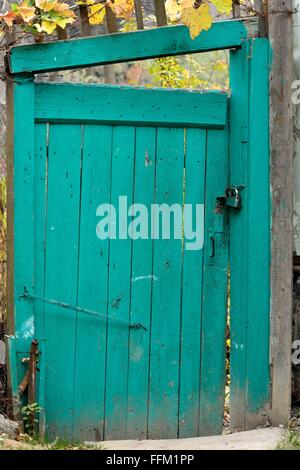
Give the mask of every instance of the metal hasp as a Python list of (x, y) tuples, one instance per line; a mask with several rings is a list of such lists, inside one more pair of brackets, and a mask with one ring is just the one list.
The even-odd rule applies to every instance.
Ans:
[(241, 190), (245, 188), (244, 184), (237, 186), (232, 186), (227, 188), (225, 192), (225, 196), (223, 196), (217, 197), (218, 205), (222, 207), (229, 207), (240, 210), (242, 207), (242, 199), (240, 193)]

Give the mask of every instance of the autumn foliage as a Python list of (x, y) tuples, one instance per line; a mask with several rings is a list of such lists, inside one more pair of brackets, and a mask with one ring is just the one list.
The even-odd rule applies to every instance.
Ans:
[(69, 24), (73, 23), (76, 17), (74, 12), (72, 11), (67, 3), (63, 3), (57, 0), (24, 0), (20, 3), (15, 3), (11, 4), (11, 10), (5, 13), (0, 16), (1, 24), (4, 31), (11, 27), (15, 24), (19, 25), (26, 32), (34, 34), (41, 34), (43, 33), (49, 35), (53, 33), (58, 26), (64, 29)]
[[(72, 6), (59, 0), (23, 0), (19, 3), (14, 3), (10, 5), (10, 10), (4, 13), (0, 14), (0, 30), (3, 32), (9, 32), (14, 25), (18, 25), (23, 31), (36, 35), (51, 35), (58, 27), (65, 29), (67, 25), (74, 23), (76, 20), (76, 15)], [(199, 35), (203, 30), (207, 30), (211, 27), (213, 19), (213, 9), (221, 14), (230, 15), (232, 7), (232, 0), (204, 0), (200, 2), (193, 0), (166, 0), (166, 10), (170, 23), (183, 23), (189, 28), (190, 34), (193, 39)], [(99, 0), (81, 0), (76, 3), (88, 6), (90, 24), (95, 25), (103, 23), (106, 14), (107, 8), (111, 9), (117, 17), (129, 21), (134, 15), (134, 0), (102, 0), (99, 4)]]

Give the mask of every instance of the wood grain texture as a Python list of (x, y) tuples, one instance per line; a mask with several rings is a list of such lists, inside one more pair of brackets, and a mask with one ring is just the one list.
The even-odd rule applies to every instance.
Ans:
[[(71, 123), (54, 118), (50, 123), (36, 122), (34, 203), (37, 222), (35, 232), (35, 292), (39, 295), (122, 318), (123, 323), (89, 317), (35, 300), (34, 304), (36, 332), (47, 338), (48, 349), (46, 369), (45, 398), (47, 435), (52, 436), (57, 432), (70, 439), (87, 439), (194, 436), (199, 433), (201, 330), (203, 251), (183, 253), (182, 240), (98, 240), (94, 231), (97, 223), (96, 210), (100, 203), (112, 202), (118, 207), (120, 195), (127, 195), (130, 202), (144, 203), (148, 206), (155, 202), (205, 203), (205, 187), (212, 185), (213, 173), (206, 182), (206, 158), (221, 158), (225, 166), (219, 166), (220, 181), (215, 179), (216, 193), (222, 194), (226, 185), (222, 178), (228, 156), (225, 144), (216, 153), (211, 146), (213, 156), (207, 154), (207, 123), (199, 122), (205, 129), (172, 127), (141, 126), (143, 113), (153, 122), (158, 118), (147, 109), (148, 91), (138, 90), (145, 107), (136, 114), (134, 126), (111, 126), (106, 123), (82, 124), (79, 117)], [(226, 120), (227, 96), (220, 94), (178, 93), (181, 99), (182, 115), (188, 115), (193, 97), (202, 102), (202, 109), (220, 102)], [(92, 87), (92, 93), (86, 103), (86, 111), (93, 116), (101, 104), (103, 92), (108, 93), (111, 88)], [(119, 111), (126, 113), (131, 89), (113, 87), (115, 107), (119, 98)], [(160, 109), (165, 110), (170, 100), (178, 104), (178, 96), (166, 90), (159, 93)], [(216, 387), (220, 392), (220, 403), (224, 394), (223, 371), (210, 370)], [(70, 86), (67, 93), (83, 100), (89, 92), (89, 87)], [(42, 91), (45, 107), (53, 98), (47, 87), (35, 86)], [(218, 405), (213, 413), (219, 423), (222, 419), (222, 410)], [(142, 323), (146, 329), (130, 329), (128, 323)], [(213, 208), (216, 195), (211, 192), (207, 195)], [(219, 343), (223, 343), (224, 333), (221, 323), (221, 335), (217, 333)], [(214, 136), (219, 143), (218, 135), (226, 132), (216, 129)], [(66, 385), (57, 389), (54, 384), (57, 380)], [(226, 318), (226, 302), (220, 308)], [(51, 86), (57, 95), (61, 87)], [(227, 282), (226, 271), (219, 275)], [(73, 108), (73, 114), (79, 113), (78, 106)], [(195, 359), (191, 368), (190, 359), (194, 354)], [(63, 335), (57, 333), (63, 324)]]
[[(181, 439), (192, 435), (196, 436), (199, 432), (200, 375), (202, 314), (203, 274), (204, 265), (203, 260), (203, 250), (191, 251), (185, 249), (183, 253), (182, 262), (181, 324), (180, 363), (179, 419), (179, 425), (178, 434)], [(185, 204), (194, 204), (193, 213), (195, 217), (196, 204), (205, 204), (205, 198), (207, 154), (207, 130), (187, 129), (186, 134), (184, 197)], [(188, 242), (185, 236), (184, 244)]]
[[(66, 125), (51, 125), (49, 133), (48, 177), (47, 198), (47, 215), (45, 239), (45, 296), (76, 305), (77, 299), (78, 255), (79, 239), (80, 187), (82, 130), (80, 126)], [(74, 362), (76, 335), (76, 316), (74, 312), (41, 302), (36, 302), (37, 308), (44, 309), (44, 330), (47, 341), (47, 377), (45, 395), (45, 405), (47, 413), (47, 435), (53, 437), (59, 435), (67, 439), (72, 439), (73, 408), (74, 400)], [(65, 142), (68, 142), (68, 152), (65, 151)]]
[[(162, 228), (160, 227), (160, 238), (155, 241), (153, 260), (153, 273), (158, 280), (153, 284), (151, 338), (149, 390), (148, 438), (176, 438), (178, 430), (178, 405), (180, 356), (180, 330), (182, 258), (182, 239), (162, 239)], [(170, 206), (183, 203), (184, 140), (184, 129), (168, 129), (158, 128), (157, 145), (156, 189), (155, 198), (156, 204), (166, 204)]]
[[(245, 393), (246, 381), (246, 348), (237, 345), (246, 345), (247, 307), (246, 303), (247, 281), (246, 267), (247, 263), (247, 252), (245, 248), (247, 237), (247, 207), (244, 203), (243, 211), (230, 213), (230, 301), (230, 332), (232, 348), (230, 358), (231, 378), (230, 399), (233, 404), (231, 408), (231, 427), (235, 430), (245, 430), (245, 417), (246, 397)], [(241, 184), (246, 185), (247, 179), (248, 138), (249, 116), (249, 102), (248, 98), (249, 82), (249, 69), (250, 63), (246, 58), (250, 56), (249, 43), (245, 43), (241, 51), (232, 51), (230, 55), (230, 84), (232, 91), (230, 106), (231, 129), (230, 136), (230, 164), (231, 184)], [(242, 194), (243, 200), (246, 196), (246, 187)], [(239, 285), (239, 289), (235, 289), (234, 285)]]
[(14, 312), (14, 131), (15, 133), (14, 124), (14, 81), (12, 76), (8, 76), (6, 86), (6, 113), (6, 167), (7, 189), (7, 313), (7, 334), (12, 335), (14, 334), (15, 319)]
[[(92, 126), (86, 125), (83, 131), (82, 172), (80, 222), (79, 234), (80, 238), (79, 251), (77, 304), (91, 310), (106, 313), (107, 309), (109, 246), (109, 241), (105, 240), (100, 243), (95, 230), (96, 211), (99, 204), (110, 202), (111, 180), (111, 161), (112, 127), (108, 126)], [(74, 399), (73, 438), (78, 440), (83, 434), (87, 439), (96, 440), (103, 439), (104, 431), (104, 408), (106, 373), (105, 369), (106, 361), (106, 337), (107, 323), (104, 318), (92, 318), (85, 315), (77, 314), (75, 365)]]
[(231, 294), (231, 427), (236, 430), (250, 429), (268, 422), (270, 401), (269, 341), (270, 319), (270, 202), (269, 179), (269, 101), (268, 97), (269, 53), (269, 44), (267, 39), (256, 39), (245, 44), (241, 50), (231, 53), (231, 86), (232, 90), (231, 105), (231, 185), (245, 185), (241, 193), (243, 204), (241, 212), (232, 211), (230, 220), (231, 236), (230, 244)]
[[(45, 255), (46, 247), (45, 238), (47, 219), (47, 201), (48, 179), (48, 147), (49, 125), (45, 124), (38, 124), (35, 128), (35, 161), (34, 196), (34, 210), (36, 223), (35, 226), (34, 252), (35, 260), (34, 283), (35, 294), (45, 296)], [(35, 326), (35, 333), (38, 338), (44, 338), (44, 305), (38, 303), (34, 304)]]
[(293, 253), (292, 221), (293, 213), (293, 114), (292, 97), (293, 65), (293, 53), (292, 14), (292, 0), (269, 0), (269, 32), (272, 49), (270, 88), (271, 180), (272, 202), (272, 247), (271, 270), (271, 353), (272, 387), (272, 425), (287, 424), (289, 418), (291, 403), (291, 353), (292, 331), (292, 298), (293, 290), (292, 281), (293, 261), (292, 257)]
[(251, 41), (251, 62), (249, 108), (248, 183), (248, 218), (247, 247), (248, 287), (247, 299), (248, 305), (247, 332), (247, 393), (246, 422), (247, 428), (252, 428), (268, 422), (271, 396), (269, 359), (270, 347), (268, 339), (270, 335), (270, 260), (271, 256), (270, 241), (271, 200), (270, 195), (270, 156), (269, 133), (269, 43), (267, 39), (262, 38)]
[[(149, 432), (147, 426), (149, 383), (149, 364), (151, 321), (151, 308), (153, 283), (155, 283), (153, 271), (153, 240), (138, 239), (132, 242), (131, 296), (130, 313), (130, 323), (141, 323), (147, 328), (136, 330), (131, 328), (129, 336), (129, 360), (128, 383), (127, 424), (127, 439), (146, 439)], [(157, 132), (156, 128), (145, 128), (141, 127), (136, 129), (135, 153), (134, 188), (133, 202), (137, 204), (144, 204), (150, 212), (151, 205), (155, 200), (155, 189), (156, 155), (157, 150), (156, 146)], [(151, 215), (148, 219), (149, 228), (151, 223)]]
[(115, 34), (47, 43), (41, 44), (16, 46), (11, 49), (8, 55), (11, 73), (32, 72), (44, 72), (53, 70), (72, 69), (76, 68), (160, 57), (240, 47), (243, 41), (250, 36), (257, 36), (258, 24), (257, 18), (245, 21), (240, 20), (217, 22), (207, 32), (203, 32), (196, 39), (192, 40), (188, 30), (185, 26), (173, 26), (130, 33)]
[(137, 123), (141, 125), (183, 126), (200, 127), (224, 127), (226, 122), (228, 103), (227, 94), (215, 92), (205, 93), (180, 90), (161, 90), (141, 89), (129, 87), (78, 85), (64, 85), (36, 85), (35, 119), (40, 122), (98, 122), (121, 124)]
[(34, 215), (34, 132), (34, 81), (29, 75), (15, 78), (13, 86), (14, 112), (13, 144), (14, 190), (18, 192), (18, 197), (14, 199), (13, 211), (14, 217), (14, 264), (13, 268), (14, 276), (14, 311), (10, 313), (14, 315), (14, 332), (23, 348), (27, 349), (34, 333), (33, 314), (33, 304), (23, 301), (24, 286), (33, 289), (34, 283), (34, 227), (36, 222)]
[(222, 211), (216, 210), (216, 196), (222, 187), (227, 188), (229, 177), (228, 152), (228, 132), (208, 131), (207, 144), (206, 188), (205, 197), (205, 234), (202, 306), (200, 384), (199, 429), (199, 435), (216, 435), (222, 433), (225, 396), (225, 384), (226, 374), (225, 355), (228, 287), (228, 213), (226, 209)]
[(166, 12), (165, 1), (163, 0), (154, 0), (154, 6), (156, 21), (158, 27), (159, 25), (159, 27), (167, 25), (167, 17)]
[[(132, 244), (131, 239), (127, 237), (126, 222), (119, 220), (119, 226), (123, 232), (123, 236), (118, 230), (117, 239), (110, 239), (109, 258), (108, 314), (122, 319), (125, 324), (108, 320), (107, 341), (106, 386), (105, 411), (105, 424), (104, 435), (105, 439), (122, 439), (126, 434), (127, 421), (126, 423), (127, 409), (129, 328), (130, 312), (131, 279), (132, 261)], [(111, 191), (111, 203), (119, 212), (120, 204), (119, 196), (127, 196), (128, 207), (132, 204), (133, 196), (134, 163), (135, 157), (135, 128), (127, 126), (120, 127), (116, 126), (113, 131), (112, 150)]]

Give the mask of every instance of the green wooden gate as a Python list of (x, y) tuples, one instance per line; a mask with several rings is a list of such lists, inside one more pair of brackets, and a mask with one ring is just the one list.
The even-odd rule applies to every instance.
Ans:
[[(222, 432), (225, 368), (225, 347), (228, 247), (227, 225), (224, 211), (216, 212), (216, 195), (223, 194), (228, 184), (227, 95), (169, 91), (133, 90), (129, 88), (65, 85), (37, 85), (36, 90), (35, 216), (37, 220), (35, 236), (35, 295), (45, 297), (45, 302), (34, 299), (36, 334), (47, 339), (47, 362), (46, 397), (47, 423), (53, 434), (68, 434), (73, 427), (74, 437), (107, 438), (175, 437)], [(119, 211), (119, 197), (127, 197), (127, 204), (142, 204), (150, 210), (150, 204), (166, 205), (205, 204), (206, 249), (186, 250), (187, 240), (182, 240), (182, 214), (177, 221), (181, 238), (162, 239), (162, 232), (157, 240), (152, 238), (131, 240), (121, 226), (115, 239), (99, 240), (96, 235), (97, 206), (110, 203)], [(47, 298), (79, 307), (78, 312), (48, 303)], [(87, 314), (86, 309), (95, 312), (94, 318)], [(97, 311), (109, 317), (97, 318)], [(56, 383), (67, 384), (57, 388)]]
[[(18, 385), (25, 371), (22, 360), (32, 339), (38, 338), (41, 348), (39, 374), (38, 400), (43, 409), (39, 428), (46, 426), (48, 436), (60, 435), (72, 439), (104, 439), (184, 437), (222, 433), (223, 424), (229, 245), (230, 251), (231, 291), (232, 385), (233, 421), (241, 428), (263, 418), (269, 402), (268, 345), (269, 284), (268, 277), (269, 249), (268, 126), (267, 82), (268, 66), (268, 45), (266, 40), (252, 41), (242, 22), (222, 22), (222, 44), (218, 25), (195, 41), (191, 41), (185, 28), (180, 27), (75, 41), (13, 48), (10, 55), (14, 128), (11, 151), (14, 161), (14, 217), (10, 224), (14, 229), (14, 266), (10, 267), (15, 289), (11, 299), (10, 367), (13, 397), (18, 408)], [(231, 57), (232, 94), (136, 89), (122, 87), (37, 84), (33, 82), (33, 72), (228, 47), (234, 48)], [(204, 208), (204, 246), (196, 250), (186, 249), (191, 241), (184, 229), (188, 214), (177, 210), (189, 204), (195, 217), (195, 207)], [(133, 237), (134, 227), (123, 216), (124, 203), (126, 212), (133, 203), (147, 208), (148, 236)], [(99, 206), (112, 203), (116, 210), (116, 236), (100, 240), (97, 229), (100, 218)], [(171, 208), (170, 221), (177, 220), (177, 227), (169, 235), (155, 229), (152, 204)], [(230, 185), (239, 186), (242, 196), (242, 210), (229, 209), (218, 199)], [(114, 48), (99, 47), (98, 41), (114, 41)], [(81, 46), (89, 53), (83, 64)]]

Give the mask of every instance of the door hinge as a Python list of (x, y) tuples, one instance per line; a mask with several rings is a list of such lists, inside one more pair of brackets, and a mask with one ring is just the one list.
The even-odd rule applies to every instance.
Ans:
[(222, 207), (220, 208), (230, 207), (239, 210), (242, 208), (242, 199), (240, 193), (241, 190), (245, 189), (245, 185), (240, 185), (236, 186), (232, 186), (227, 188), (224, 196), (217, 197), (218, 208)]

